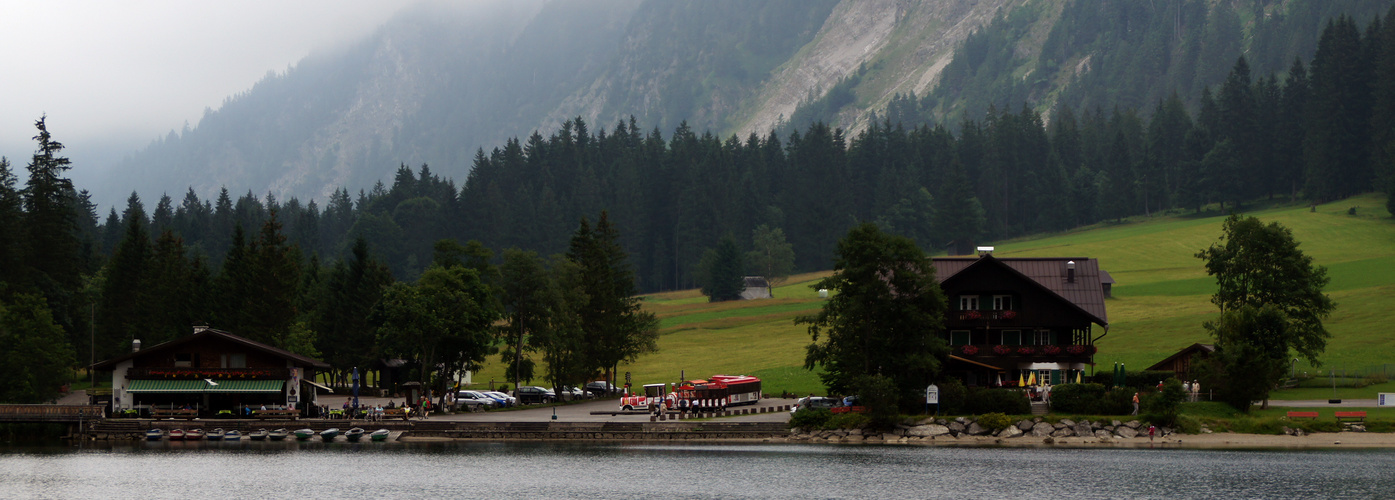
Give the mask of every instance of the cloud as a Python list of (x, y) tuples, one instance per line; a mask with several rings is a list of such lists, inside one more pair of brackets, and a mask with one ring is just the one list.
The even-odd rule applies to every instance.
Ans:
[(46, 113), (54, 137), (68, 145), (76, 165), (82, 151), (136, 149), (186, 123), (195, 126), (206, 108), (217, 108), (226, 97), (246, 90), (270, 71), (283, 71), (312, 52), (366, 36), (412, 0), (243, 0), (231, 2), (60, 0), (48, 2), (12, 2), (0, 18), (0, 76), (5, 91), (0, 94), (0, 152), (21, 168), (33, 150), (34, 120)]

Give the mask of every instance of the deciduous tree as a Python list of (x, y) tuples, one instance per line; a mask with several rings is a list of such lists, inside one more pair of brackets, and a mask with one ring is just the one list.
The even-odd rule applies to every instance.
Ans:
[(886, 376), (895, 382), (902, 406), (914, 399), (914, 394), (936, 379), (943, 360), (949, 351), (945, 342), (936, 335), (943, 323), (946, 299), (936, 279), (930, 259), (910, 239), (883, 233), (873, 224), (865, 223), (854, 228), (838, 244), (833, 275), (812, 286), (817, 289), (828, 289), (835, 292), (818, 314), (797, 318), (796, 323), (807, 324), (813, 342), (807, 346), (805, 369), (823, 368), (821, 379), (831, 393), (852, 394), (858, 391), (853, 381), (868, 375)]

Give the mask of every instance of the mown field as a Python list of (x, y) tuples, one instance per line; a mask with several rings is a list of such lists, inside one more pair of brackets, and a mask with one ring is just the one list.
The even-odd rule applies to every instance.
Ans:
[[(1116, 361), (1133, 370), (1142, 369), (1195, 342), (1209, 342), (1202, 324), (1217, 314), (1209, 299), (1216, 286), (1194, 254), (1217, 240), (1223, 216), (1213, 212), (1200, 215), (1172, 215), (1137, 218), (1054, 235), (996, 243), (997, 257), (1067, 256), (1095, 258), (1118, 281), (1107, 305), (1110, 328), (1098, 344), (1097, 370), (1109, 370)], [(645, 296), (644, 305), (661, 319), (660, 350), (620, 369), (631, 372), (635, 384), (667, 382), (716, 374), (747, 374), (762, 377), (767, 393), (823, 393), (817, 375), (802, 368), (806, 345), (811, 341), (804, 326), (793, 324), (794, 317), (814, 313), (821, 303), (811, 285), (828, 272), (794, 276), (774, 291), (775, 299), (710, 304), (696, 289)], [(1333, 335), (1321, 369), (1353, 370), (1395, 361), (1395, 323), (1390, 319), (1395, 307), (1395, 223), (1384, 208), (1384, 197), (1372, 194), (1318, 206), (1279, 206), (1259, 208), (1245, 212), (1268, 222), (1278, 222), (1291, 229), (1304, 252), (1329, 270), (1331, 282), (1327, 289), (1338, 307), (1326, 324)], [(476, 383), (506, 379), (496, 358), (475, 377)], [(1314, 373), (1319, 370), (1300, 362), (1296, 370)], [(1106, 333), (1096, 326), (1096, 337)]]

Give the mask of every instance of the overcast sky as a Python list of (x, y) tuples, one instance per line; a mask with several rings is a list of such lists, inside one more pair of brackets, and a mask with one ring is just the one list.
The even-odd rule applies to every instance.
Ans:
[(269, 71), (281, 72), (313, 51), (330, 48), (370, 33), (412, 0), (280, 0), (193, 1), (183, 0), (55, 0), (7, 2), (0, 12), (0, 155), (7, 156), (22, 183), (27, 174), (22, 171), (34, 149), (34, 121), (46, 112), (49, 131), (66, 146), (74, 164), (73, 179), (80, 180), (83, 169), (99, 167), (99, 158), (137, 149), (185, 123), (196, 125), (205, 108), (217, 109), (226, 97), (248, 89)]

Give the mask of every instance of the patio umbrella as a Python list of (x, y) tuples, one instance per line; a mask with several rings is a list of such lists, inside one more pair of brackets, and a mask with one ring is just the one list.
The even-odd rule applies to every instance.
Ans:
[(1027, 385), (1032, 386), (1036, 385), (1037, 384), (1035, 374), (1035, 372), (1032, 372), (1029, 376), (1027, 383)]
[(1019, 377), (1019, 382), (1018, 386), (1021, 387), (1025, 387), (1026, 385), (1025, 374), (1020, 372)]
[(1081, 371), (1077, 371), (1076, 383), (1078, 384), (1082, 383), (1082, 374), (1083, 370)]
[(996, 375), (996, 381), (995, 386), (1000, 387), (1002, 386), (1002, 374), (1003, 373), (999, 372)]
[(359, 373), (356, 366), (354, 367), (352, 373), (352, 378), (353, 406), (356, 407), (359, 405), (358, 397), (359, 399)]

